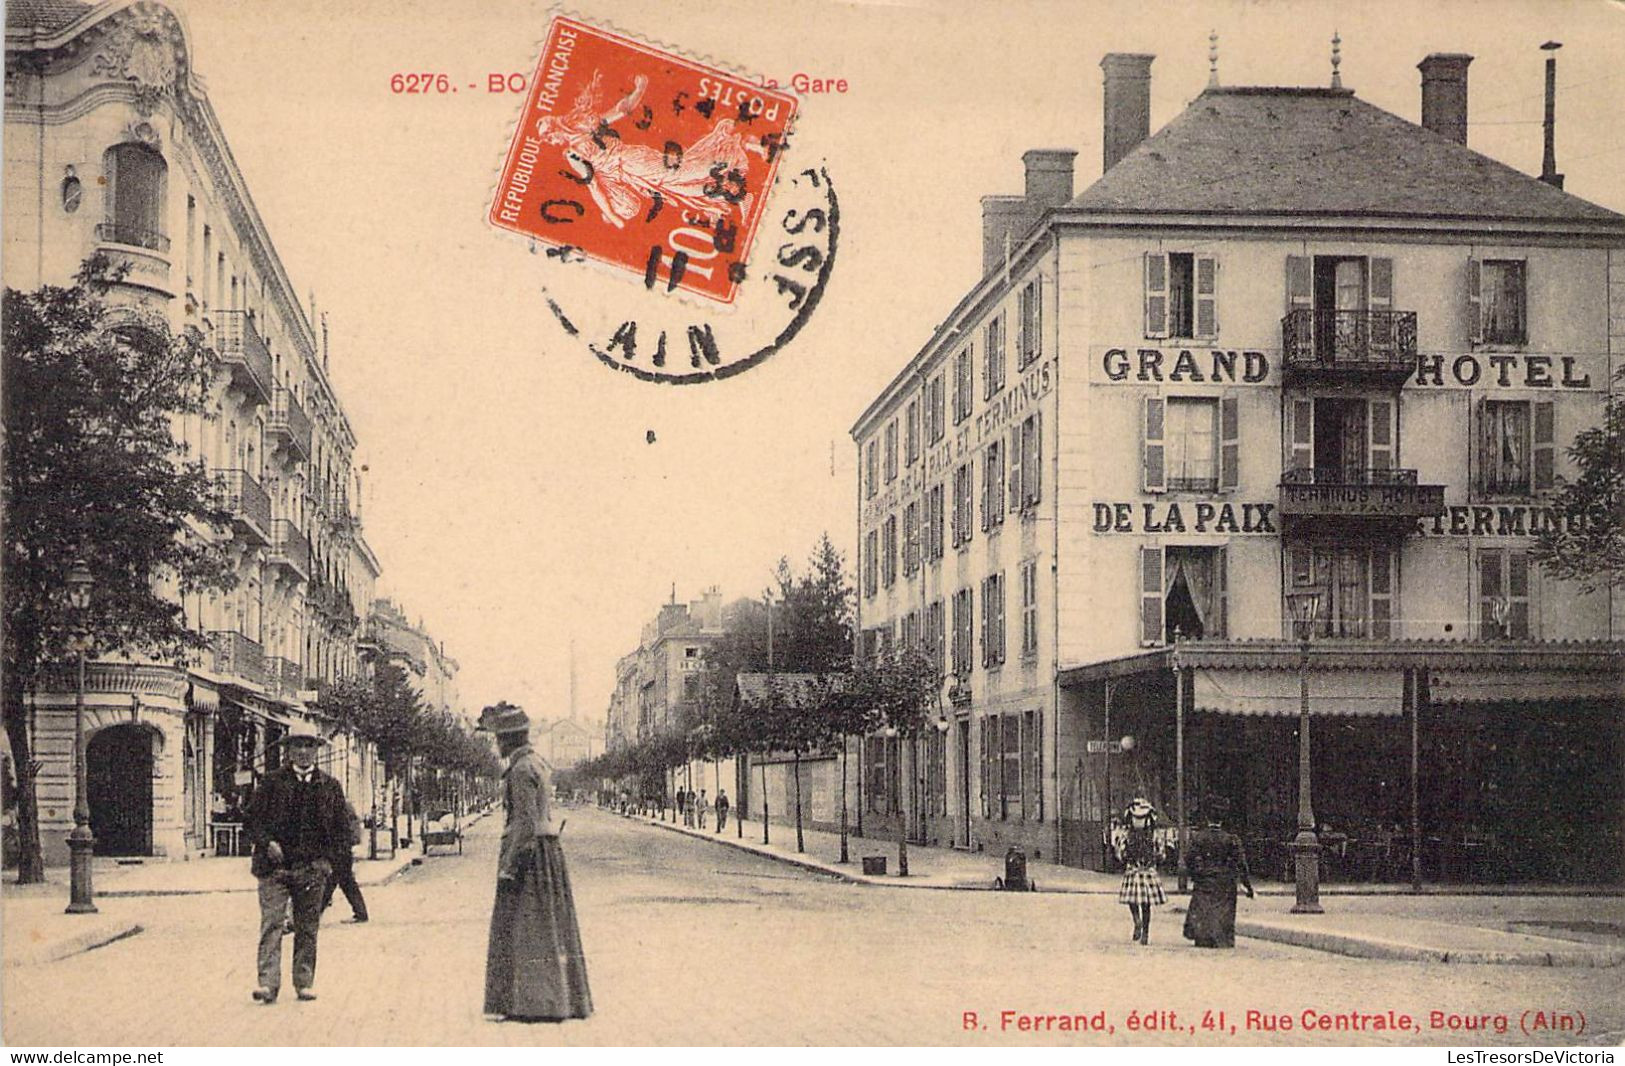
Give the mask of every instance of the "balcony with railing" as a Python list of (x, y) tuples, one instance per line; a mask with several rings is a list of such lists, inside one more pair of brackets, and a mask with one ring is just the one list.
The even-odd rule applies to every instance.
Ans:
[(115, 268), (122, 269), (123, 273), (116, 284), (152, 291), (167, 297), (176, 295), (171, 280), (170, 239), (161, 233), (123, 223), (109, 222), (98, 223), (95, 228), (97, 251), (107, 258)]
[(1329, 522), (1338, 525), (1350, 520), (1381, 525), (1412, 526), (1417, 518), (1433, 516), (1444, 511), (1444, 486), (1421, 484), (1415, 469), (1328, 467), (1302, 467), (1283, 470), (1280, 486), (1280, 510), (1283, 518), (1295, 524)]
[(1368, 381), (1397, 387), (1417, 371), (1417, 314), (1411, 311), (1298, 309), (1290, 311), (1282, 320), (1283, 355), (1285, 376), (1290, 383)]
[(289, 520), (274, 520), (272, 529), (271, 562), (285, 569), (300, 580), (308, 579), (311, 573), (311, 550), (309, 541), (295, 523)]
[(233, 676), (256, 685), (264, 685), (266, 661), (261, 644), (235, 631), (215, 631), (210, 634), (214, 655), (214, 669), (219, 674)]
[(275, 391), (270, 416), (266, 426), (267, 432), (273, 442), (287, 447), (295, 459), (302, 461), (308, 460), (311, 454), (313, 433), (312, 422), (297, 398), (290, 389), (278, 387)]
[(239, 310), (220, 310), (211, 312), (214, 328), (214, 343), (222, 361), (231, 371), (234, 385), (248, 397), (248, 402), (262, 404), (271, 402), (274, 386), (273, 359), (249, 312)]
[(262, 546), (270, 544), (273, 527), (270, 497), (253, 476), (242, 470), (217, 471), (226, 509), (231, 512), (233, 528), (248, 541)]

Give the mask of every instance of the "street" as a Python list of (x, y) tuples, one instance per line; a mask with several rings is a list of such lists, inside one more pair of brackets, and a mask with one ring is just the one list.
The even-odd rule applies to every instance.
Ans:
[[(338, 897), (322, 928), (316, 1002), (296, 1003), (286, 983), (282, 1002), (268, 1008), (250, 1002), (257, 907), (252, 892), (140, 898), (145, 932), (84, 955), (4, 970), (4, 1039), (13, 1046), (612, 1044), (1001, 1044), (1012, 1043), (1454, 1044), (1616, 1043), (1625, 1035), (1623, 970), (1368, 961), (1242, 938), (1232, 952), (1197, 952), (1179, 936), (1180, 915), (1158, 909), (1148, 949), (1131, 943), (1127, 913), (1111, 896), (915, 890), (844, 884), (742, 852), (593, 810), (572, 809), (565, 837), (597, 1012), (588, 1022), (536, 1026), (487, 1022), (479, 1009), (499, 818), (486, 819), (471, 832), (465, 854), (436, 853), (389, 884), (368, 889), (369, 925), (340, 925), (347, 911)], [(1524, 1036), (1519, 1018), (1528, 1010), (1584, 1011), (1586, 1032)], [(1416, 1019), (1420, 1033), (1378, 1029), (1404, 1013)], [(1305, 1032), (1305, 1011), (1326, 1025), (1361, 1027)], [(1434, 1010), (1446, 1025), (1473, 1022), (1488, 1028), (1431, 1028)], [(1107, 1031), (1072, 1030), (1103, 1019)], [(1155, 1028), (1130, 1027), (1149, 1015)]]

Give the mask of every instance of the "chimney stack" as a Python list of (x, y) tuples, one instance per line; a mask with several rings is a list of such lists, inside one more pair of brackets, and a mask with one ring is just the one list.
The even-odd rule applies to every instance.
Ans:
[(1025, 173), (1025, 196), (990, 195), (982, 197), (983, 217), (983, 275), (987, 275), (1002, 266), (1008, 253), (1025, 237), (1048, 210), (1068, 204), (1074, 195), (1073, 162), (1077, 153), (1068, 149), (1032, 149), (1023, 154)]
[(1564, 184), (1564, 176), (1557, 172), (1555, 161), (1555, 100), (1556, 78), (1556, 51), (1562, 47), (1561, 42), (1549, 41), (1540, 47), (1548, 53), (1545, 75), (1544, 152), (1540, 180), (1560, 190)]
[(1149, 54), (1110, 53), (1100, 61), (1104, 74), (1103, 170), (1109, 170), (1149, 135), (1150, 111), (1150, 67), (1155, 57)]
[(1033, 149), (1024, 153), (1022, 157), (1025, 169), (1025, 198), (1038, 215), (1051, 208), (1064, 205), (1073, 199), (1074, 181), (1074, 162), (1077, 152), (1069, 149)]
[(1467, 141), (1468, 67), (1474, 57), (1466, 54), (1432, 53), (1417, 65), (1422, 77), (1422, 126), (1439, 135), (1465, 145)]

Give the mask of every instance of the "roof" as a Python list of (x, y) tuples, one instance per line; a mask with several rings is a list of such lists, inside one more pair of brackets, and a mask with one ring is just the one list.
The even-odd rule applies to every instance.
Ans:
[(6, 27), (14, 29), (38, 28), (46, 34), (53, 33), (73, 23), (92, 9), (94, 5), (73, 0), (7, 0), (5, 17)]
[(1174, 120), (1143, 142), (1070, 203), (1070, 209), (1131, 213), (1340, 214), (1500, 220), (1625, 222), (1625, 217), (1569, 194), (1357, 98), (1350, 89), (1268, 88), (1208, 88)]

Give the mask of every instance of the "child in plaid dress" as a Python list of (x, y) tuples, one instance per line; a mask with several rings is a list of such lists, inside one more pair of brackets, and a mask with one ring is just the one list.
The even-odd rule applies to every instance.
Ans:
[(1156, 813), (1150, 802), (1137, 797), (1124, 812), (1128, 830), (1120, 856), (1125, 865), (1125, 871), (1119, 894), (1119, 902), (1128, 905), (1134, 920), (1134, 941), (1148, 946), (1151, 908), (1167, 901), (1156, 867), (1158, 849), (1155, 839)]

